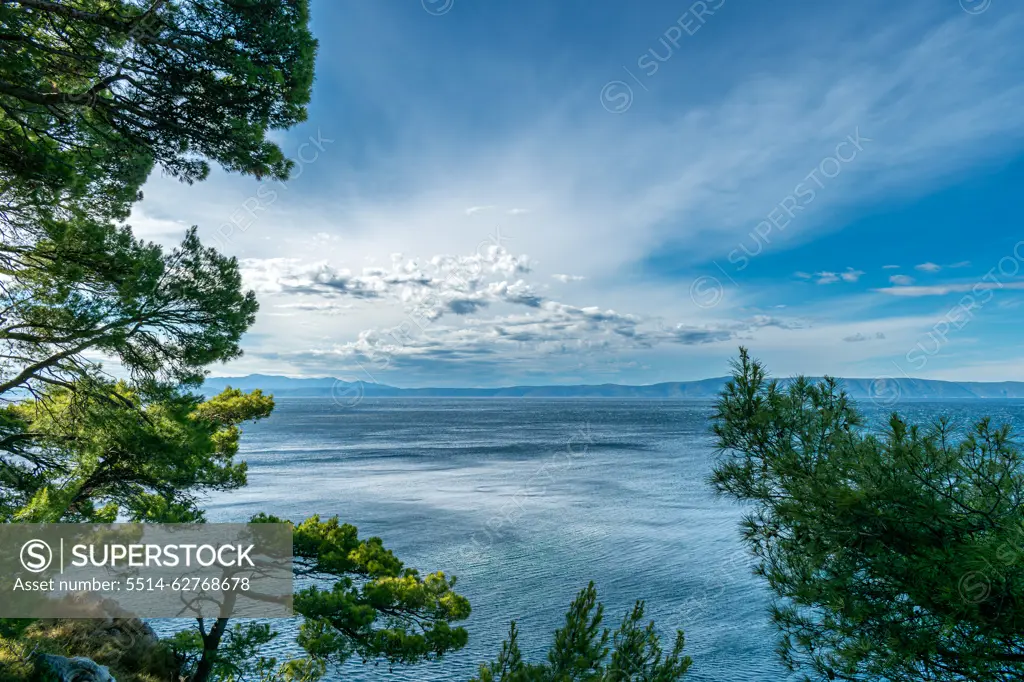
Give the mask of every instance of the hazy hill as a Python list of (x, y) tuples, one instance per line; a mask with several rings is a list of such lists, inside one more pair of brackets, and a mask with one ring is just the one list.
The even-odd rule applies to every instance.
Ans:
[[(259, 388), (279, 396), (336, 396), (342, 399), (350, 399), (357, 395), (388, 397), (567, 397), (652, 398), (694, 400), (715, 399), (727, 378), (721, 377), (685, 382), (669, 382), (640, 386), (615, 384), (579, 385), (516, 386), (494, 388), (426, 388), (406, 389), (380, 384), (357, 382), (345, 382), (332, 378), (296, 378), (257, 374), (240, 377), (210, 377), (203, 386), (204, 393), (215, 394), (227, 386), (248, 390)], [(1024, 382), (955, 382), (919, 379), (877, 379), (847, 378), (841, 380), (852, 397), (862, 399), (877, 398), (885, 402), (898, 399), (921, 400), (950, 400), (1004, 398), (1024, 398)]]

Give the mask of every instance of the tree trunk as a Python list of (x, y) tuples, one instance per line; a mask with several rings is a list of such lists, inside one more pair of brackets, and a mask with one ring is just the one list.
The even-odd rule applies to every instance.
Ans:
[(217, 651), (229, 620), (229, 618), (222, 617), (217, 619), (209, 633), (202, 635), (203, 647), (203, 653), (192, 678), (191, 682), (208, 682), (215, 660)]

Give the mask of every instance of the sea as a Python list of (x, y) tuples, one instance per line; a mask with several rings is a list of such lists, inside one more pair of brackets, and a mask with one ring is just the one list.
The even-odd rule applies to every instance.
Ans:
[[(297, 522), (314, 514), (355, 524), (363, 537), (379, 536), (409, 567), (457, 575), (457, 588), (472, 604), (469, 645), (437, 662), (392, 668), (354, 660), (331, 672), (329, 680), (412, 680), (423, 682), (472, 679), (480, 664), (495, 657), (513, 619), (518, 625), (525, 659), (541, 662), (575, 594), (592, 580), (605, 607), (605, 623), (613, 629), (636, 600), (643, 600), (668, 649), (677, 629), (683, 629), (693, 665), (686, 679), (696, 682), (776, 682), (792, 679), (775, 657), (776, 633), (769, 620), (770, 593), (752, 571), (752, 561), (738, 540), (743, 508), (714, 494), (706, 482), (716, 460), (710, 428), (711, 403), (661, 400), (497, 398), (385, 398), (342, 403), (326, 398), (284, 398), (269, 419), (244, 426), (240, 456), (249, 462), (249, 486), (207, 499), (209, 521), (238, 522), (262, 510)], [(945, 414), (965, 425), (981, 415), (1024, 425), (1024, 401), (984, 401), (862, 406), (874, 429), (894, 408), (920, 422)], [(293, 622), (283, 621), (281, 637), (268, 651), (284, 659), (296, 654)]]

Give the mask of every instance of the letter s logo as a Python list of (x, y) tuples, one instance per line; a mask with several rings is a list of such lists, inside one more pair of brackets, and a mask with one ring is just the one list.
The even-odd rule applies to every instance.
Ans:
[(40, 573), (48, 568), (52, 562), (52, 550), (46, 542), (36, 539), (27, 542), (21, 547), (20, 558), (22, 564), (25, 569), (33, 573)]

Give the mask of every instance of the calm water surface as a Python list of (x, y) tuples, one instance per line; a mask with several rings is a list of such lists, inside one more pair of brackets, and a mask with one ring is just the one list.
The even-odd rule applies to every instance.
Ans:
[[(210, 521), (241, 521), (260, 510), (297, 521), (316, 513), (354, 523), (363, 536), (378, 535), (406, 564), (427, 571), (442, 570), (458, 576), (458, 588), (472, 603), (469, 647), (440, 663), (388, 670), (353, 663), (329, 676), (334, 680), (467, 680), (497, 652), (513, 618), (521, 625), (520, 643), (528, 660), (540, 660), (575, 593), (593, 579), (606, 606), (606, 624), (614, 625), (637, 598), (647, 600), (649, 612), (669, 641), (675, 628), (684, 628), (694, 665), (688, 680), (701, 681), (772, 682), (789, 678), (774, 660), (774, 633), (767, 616), (768, 594), (753, 576), (738, 540), (739, 507), (713, 496), (705, 482), (713, 463), (707, 403), (638, 400), (452, 399), (379, 399), (342, 409), (329, 399), (279, 398), (272, 418), (246, 427), (241, 454), (250, 464), (249, 487), (210, 500)], [(983, 413), (1024, 424), (1024, 402), (901, 405), (915, 418), (928, 418), (940, 411), (965, 421)], [(867, 408), (876, 420), (886, 411)]]

